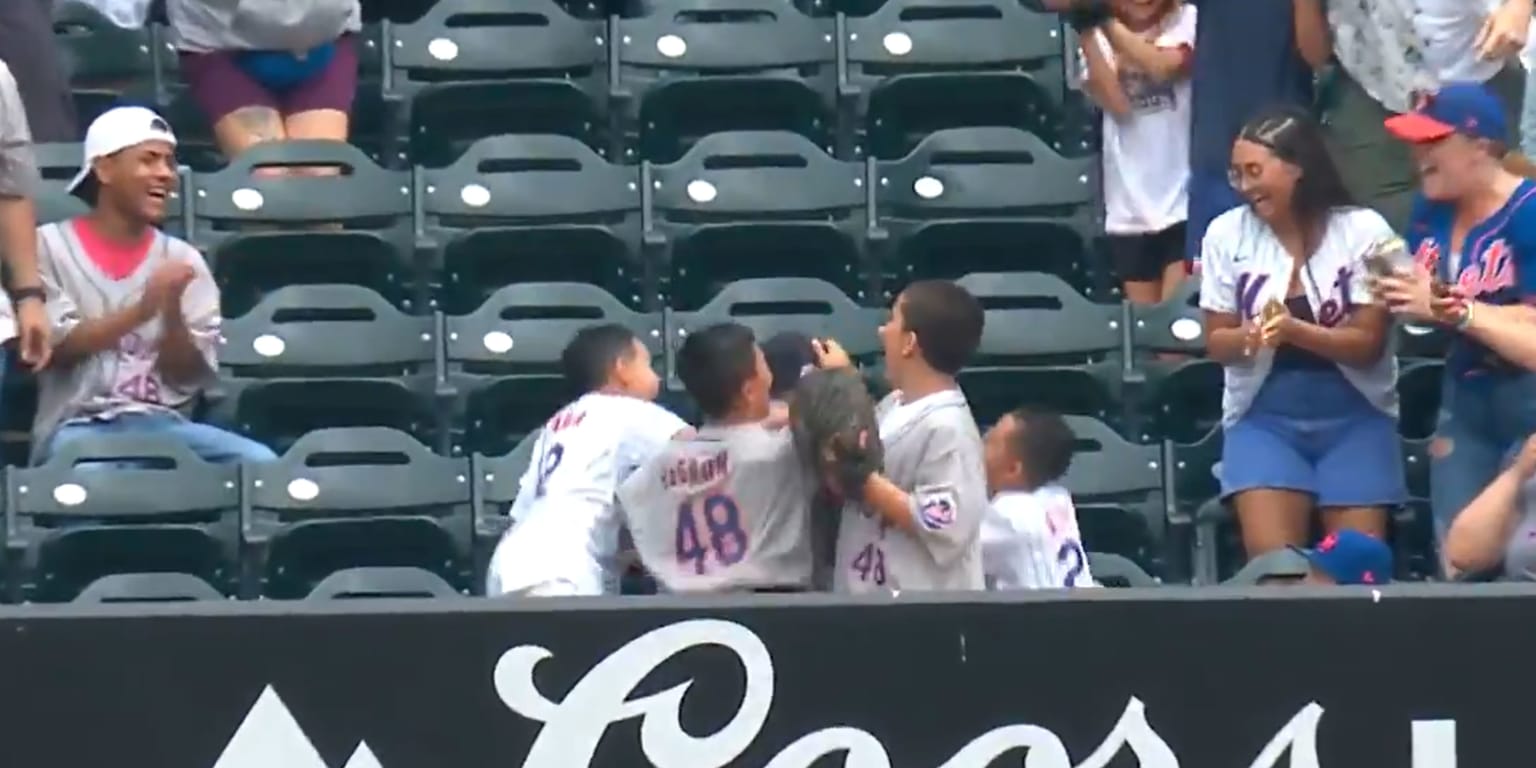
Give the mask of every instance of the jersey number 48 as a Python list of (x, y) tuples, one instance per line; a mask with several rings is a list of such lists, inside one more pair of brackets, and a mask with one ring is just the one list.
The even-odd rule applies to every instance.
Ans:
[(675, 547), (678, 564), (690, 564), (697, 575), (705, 574), (711, 561), (721, 566), (730, 566), (745, 558), (748, 547), (747, 536), (742, 526), (740, 510), (734, 499), (726, 495), (717, 494), (685, 501), (678, 507)]

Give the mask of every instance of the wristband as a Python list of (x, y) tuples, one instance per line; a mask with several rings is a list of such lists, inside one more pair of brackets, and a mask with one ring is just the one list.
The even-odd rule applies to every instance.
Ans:
[(18, 304), (24, 300), (31, 298), (36, 300), (40, 303), (46, 303), (46, 291), (42, 286), (25, 286), (14, 288), (8, 292), (13, 305)]
[(1455, 324), (1455, 330), (1460, 331), (1466, 331), (1471, 325), (1473, 317), (1473, 311), (1474, 303), (1469, 301), (1466, 305), (1464, 314), (1458, 320)]

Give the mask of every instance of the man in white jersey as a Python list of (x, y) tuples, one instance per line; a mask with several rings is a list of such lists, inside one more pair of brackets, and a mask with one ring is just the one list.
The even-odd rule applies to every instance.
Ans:
[[(663, 588), (670, 592), (797, 591), (808, 589), (813, 581), (810, 506), (820, 487), (819, 474), (803, 463), (795, 451), (789, 429), (765, 423), (770, 417), (773, 376), (750, 328), (724, 322), (690, 334), (679, 351), (676, 366), (684, 386), (704, 414), (704, 423), (695, 435), (671, 443), (623, 484), (618, 495), (640, 560)], [(850, 365), (847, 355), (834, 345), (814, 345), (818, 364), (828, 368)]]
[(10, 274), (8, 297), (0, 297), (0, 343), (14, 336), (18, 341), (16, 348), (20, 361), (36, 370), (45, 367), (50, 355), (49, 324), (44, 307), (46, 292), (39, 279), (35, 243), (36, 212), (33, 198), (39, 177), (32, 147), (33, 142), (23, 98), (10, 68), (0, 60), (0, 253)]
[(992, 496), (981, 530), (983, 569), (989, 589), (1031, 589), (1094, 586), (1070, 492), (1058, 482), (1069, 469), (1076, 439), (1064, 420), (1057, 413), (1020, 409), (1003, 416), (984, 436), (988, 488)]
[(629, 328), (614, 323), (583, 328), (562, 353), (562, 369), (573, 390), (583, 395), (556, 413), (541, 430), (510, 513), (513, 523), (493, 553), (487, 577), (487, 595), (562, 596), (616, 593), (616, 564), (621, 524), (615, 505), (615, 491), (623, 480), (676, 436), (690, 431), (686, 423), (653, 401), (661, 387), (648, 350)]
[(83, 167), (68, 189), (91, 206), (90, 212), (73, 220), (37, 227), (37, 252), (52, 328), (52, 361), (38, 376), (39, 396), (33, 432), (33, 458), (40, 461), (74, 440), (100, 433), (160, 434), (180, 441), (209, 461), (267, 461), (276, 457), (268, 447), (237, 434), (188, 420), (185, 415), (198, 392), (215, 378), (220, 322), (219, 292), (201, 254), (189, 244), (157, 230), (178, 179), (174, 154), (175, 138), (165, 120), (144, 107), (120, 107), (100, 115), (87, 130)]
[(979, 530), (988, 505), (982, 442), (966, 399), (954, 378), (979, 345), (985, 317), (979, 302), (960, 286), (948, 281), (931, 280), (913, 283), (901, 293), (880, 333), (887, 374), (895, 390), (876, 407), (885, 454), (885, 471), (871, 476), (855, 490), (840, 522), (834, 587), (844, 592), (915, 590), (979, 590), (984, 588)]

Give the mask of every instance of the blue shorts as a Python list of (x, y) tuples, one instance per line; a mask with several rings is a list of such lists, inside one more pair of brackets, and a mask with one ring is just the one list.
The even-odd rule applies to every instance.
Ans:
[(1218, 173), (1196, 170), (1191, 173), (1188, 189), (1188, 216), (1186, 228), (1186, 259), (1194, 261), (1199, 259), (1203, 237), (1210, 222), (1226, 211), (1243, 204), (1243, 198), (1232, 188), (1225, 169)]
[(1313, 494), (1319, 507), (1387, 506), (1401, 504), (1407, 497), (1396, 419), (1371, 405), (1337, 370), (1273, 370), (1265, 380), (1250, 410), (1225, 431), (1220, 477), (1223, 497), (1251, 489), (1285, 489)]

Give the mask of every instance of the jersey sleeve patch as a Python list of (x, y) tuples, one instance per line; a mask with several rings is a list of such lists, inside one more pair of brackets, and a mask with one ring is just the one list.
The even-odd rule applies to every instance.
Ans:
[(923, 527), (931, 531), (941, 531), (956, 522), (958, 506), (956, 495), (950, 486), (934, 486), (917, 489), (915, 494), (918, 520)]

